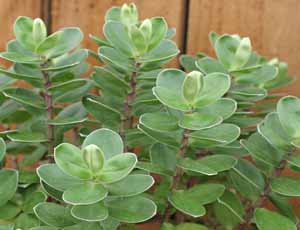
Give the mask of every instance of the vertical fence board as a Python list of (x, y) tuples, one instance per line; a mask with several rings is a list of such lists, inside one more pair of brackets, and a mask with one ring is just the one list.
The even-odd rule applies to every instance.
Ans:
[[(129, 1), (121, 0), (86, 0), (82, 1), (78, 0), (52, 0), (52, 27), (53, 31), (65, 26), (77, 26), (81, 28), (85, 35), (83, 46), (96, 51), (96, 45), (88, 38), (88, 34), (101, 35), (102, 33), (102, 27), (104, 23), (104, 16), (106, 11), (113, 6), (118, 6)], [(175, 40), (181, 49), (183, 46), (183, 28), (185, 0), (153, 0), (149, 1), (143, 0), (133, 0), (136, 4), (139, 10), (140, 16), (144, 18), (156, 16), (165, 16), (170, 26), (177, 28), (177, 34)]]
[[(13, 24), (17, 17), (19, 16), (40, 17), (41, 17), (41, 1), (43, 0), (0, 0), (0, 19), (0, 27), (1, 31), (0, 40), (0, 49), (1, 51), (5, 50), (6, 44), (6, 43), (14, 37), (13, 34)], [(1, 61), (2, 65), (4, 62)]]
[[(300, 0), (281, 0), (281, 1), (267, 0), (190, 0), (189, 16), (187, 40), (188, 44), (187, 49), (188, 53), (193, 54), (202, 51), (212, 55), (212, 49), (208, 39), (208, 32), (215, 31), (218, 33), (237, 33), (243, 36), (248, 36), (251, 38), (253, 47), (258, 50), (261, 54), (270, 58), (275, 57), (288, 62), (290, 74), (300, 76), (299, 60), (300, 54)], [(299, 85), (299, 78), (297, 82), (281, 90), (283, 92), (288, 92), (296, 95), (300, 95)]]

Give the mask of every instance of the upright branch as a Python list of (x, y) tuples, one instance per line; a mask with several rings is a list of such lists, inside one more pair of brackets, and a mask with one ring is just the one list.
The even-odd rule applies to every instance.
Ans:
[[(136, 96), (136, 92), (137, 78), (139, 70), (139, 63), (136, 62), (135, 66), (135, 70), (131, 74), (129, 83), (130, 85), (130, 91), (127, 95), (124, 104), (124, 116), (121, 120), (120, 130), (120, 134), (123, 140), (125, 137), (125, 129), (128, 129), (133, 128), (134, 124), (134, 117), (132, 114), (131, 105), (133, 102)], [(127, 146), (125, 146), (125, 150), (127, 151), (128, 150)]]
[[(53, 103), (51, 94), (49, 93), (49, 89), (51, 86), (51, 82), (50, 77), (48, 72), (44, 70), (41, 71), (42, 72), (44, 79), (44, 100), (46, 105), (47, 119), (46, 121), (47, 125), (47, 129), (48, 149), (48, 155), (53, 155), (54, 151), (55, 140), (54, 131), (54, 127), (50, 122), (53, 118), (54, 115), (53, 110)], [(47, 66), (48, 68), (48, 62), (46, 62), (41, 65), (42, 70), (43, 69), (45, 69)]]
[[(184, 129), (182, 138), (181, 143), (180, 149), (178, 151), (176, 155), (176, 158), (177, 160), (184, 157), (188, 148), (188, 146), (190, 130), (186, 129)], [(179, 186), (183, 173), (183, 169), (177, 166), (171, 187), (171, 192), (173, 192), (177, 190)], [(169, 203), (168, 206), (166, 208), (165, 214), (163, 220), (163, 222), (167, 223), (169, 220), (171, 216), (171, 207)]]

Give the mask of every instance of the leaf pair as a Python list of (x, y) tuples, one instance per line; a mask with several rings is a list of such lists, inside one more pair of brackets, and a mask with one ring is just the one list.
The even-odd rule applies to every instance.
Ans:
[(41, 57), (48, 59), (56, 57), (61, 55), (69, 51), (78, 46), (83, 37), (82, 32), (77, 28), (67, 28), (57, 32), (47, 37), (46, 27), (42, 20), (38, 19), (33, 20), (27, 17), (19, 17), (16, 21), (14, 27), (14, 31), (16, 38), (20, 45), (34, 53), (31, 57), (21, 53), (8, 52), (0, 54), (2, 57), (9, 60), (21, 63), (30, 64), (37, 64), (43, 61)]
[(197, 185), (188, 190), (182, 191), (184, 190), (175, 191), (169, 199), (170, 203), (177, 209), (186, 214), (196, 218), (205, 215), (206, 211), (204, 205), (214, 202), (218, 198), (222, 195), (225, 189), (224, 185), (218, 184), (200, 184), (202, 185)]
[[(205, 106), (215, 102), (223, 96), (228, 90), (230, 86), (230, 80), (229, 76), (221, 73), (216, 73), (207, 75), (201, 79), (202, 78), (200, 73), (194, 72), (187, 76), (183, 71), (174, 69), (168, 69), (163, 71), (159, 74), (157, 78), (156, 85), (153, 89), (154, 94), (160, 102), (169, 107), (182, 111), (189, 111), (193, 109)], [(191, 81), (186, 79), (195, 79), (196, 84), (192, 83), (191, 87), (187, 86)], [(185, 98), (188, 97), (188, 100)]]

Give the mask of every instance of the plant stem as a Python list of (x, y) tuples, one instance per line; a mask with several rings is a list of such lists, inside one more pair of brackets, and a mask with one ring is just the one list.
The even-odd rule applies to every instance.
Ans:
[[(52, 120), (54, 115), (53, 110), (53, 103), (51, 94), (49, 92), (49, 88), (51, 87), (51, 83), (49, 73), (46, 71), (42, 70), (41, 72), (42, 72), (44, 79), (44, 100), (46, 105), (47, 119), (46, 121), (47, 125), (47, 129), (48, 149), (48, 156), (51, 155), (53, 155), (54, 151), (55, 137), (54, 136), (54, 126), (50, 124), (49, 123), (50, 120)], [(48, 62), (46, 62), (41, 65), (41, 68), (44, 68), (48, 67)]]
[[(133, 128), (134, 122), (134, 116), (132, 115), (131, 106), (131, 105), (135, 98), (136, 94), (137, 77), (138, 75), (139, 70), (139, 66), (140, 64), (136, 62), (135, 65), (135, 69), (132, 73), (129, 82), (131, 91), (128, 93), (124, 103), (124, 116), (125, 117), (121, 118), (120, 132), (120, 136), (121, 136), (124, 141), (125, 138), (125, 130), (128, 129)], [(128, 148), (125, 144), (125, 152), (128, 151)]]
[[(282, 159), (279, 164), (278, 167), (275, 168), (266, 182), (264, 190), (261, 194), (257, 201), (250, 205), (246, 211), (246, 215), (244, 219), (245, 221), (237, 226), (236, 230), (242, 230), (249, 229), (246, 227), (249, 227), (251, 223), (250, 223), (252, 219), (256, 208), (263, 207), (264, 207), (267, 201), (268, 201), (268, 197), (271, 191), (271, 183), (273, 178), (279, 177), (282, 173), (286, 166), (287, 162), (285, 159)], [(289, 156), (291, 154), (286, 154), (286, 156)]]
[[(188, 143), (190, 130), (186, 129), (184, 129), (182, 138), (181, 142), (181, 146), (177, 153), (176, 158), (177, 160), (184, 157), (188, 147)], [(183, 170), (180, 167), (176, 166), (175, 177), (174, 175), (173, 181), (171, 187), (171, 191), (174, 192), (177, 190), (180, 183), (181, 178), (183, 174)], [(164, 213), (163, 223), (166, 222), (168, 222), (171, 216), (171, 207), (169, 203), (166, 208), (165, 215)]]

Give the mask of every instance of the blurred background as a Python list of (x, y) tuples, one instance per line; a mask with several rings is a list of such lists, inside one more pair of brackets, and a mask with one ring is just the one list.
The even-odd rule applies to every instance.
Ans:
[[(208, 37), (208, 32), (213, 31), (220, 33), (236, 33), (242, 36), (250, 36), (252, 45), (260, 54), (269, 58), (276, 57), (289, 64), (289, 74), (295, 76), (300, 76), (300, 0), (135, 0), (131, 1), (119, 0), (0, 0), (0, 50), (3, 51), (7, 42), (13, 38), (12, 29), (13, 23), (18, 16), (22, 15), (32, 17), (39, 17), (46, 21), (50, 32), (66, 26), (77, 26), (81, 28), (86, 36), (82, 46), (91, 49), (96, 50), (96, 46), (89, 39), (88, 34), (101, 35), (105, 12), (112, 6), (126, 3), (135, 2), (138, 7), (141, 18), (156, 16), (164, 16), (171, 27), (176, 27), (177, 33), (175, 39), (182, 53), (195, 54), (201, 51), (214, 56)], [(289, 94), (300, 96), (300, 77), (294, 83), (280, 90)], [(178, 65), (178, 62), (174, 61), (173, 66)]]

